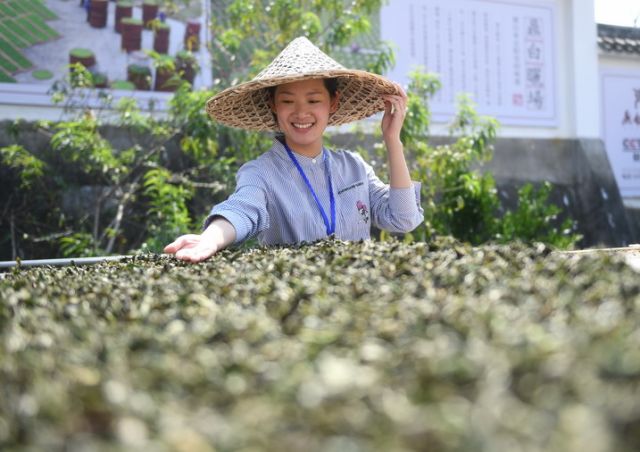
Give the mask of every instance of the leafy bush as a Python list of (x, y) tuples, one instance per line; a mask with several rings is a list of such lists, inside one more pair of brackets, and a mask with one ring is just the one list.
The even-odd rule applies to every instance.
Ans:
[(545, 183), (536, 191), (531, 184), (526, 184), (519, 189), (518, 194), (519, 204), (515, 211), (506, 212), (500, 224), (499, 241), (508, 242), (514, 240), (521, 240), (527, 242), (540, 241), (551, 244), (563, 249), (573, 246), (578, 239), (578, 235), (573, 232), (573, 222), (568, 218), (563, 221), (559, 227), (553, 226), (562, 210), (554, 204), (550, 204), (548, 200), (551, 190), (551, 184)]
[[(267, 3), (261, 0), (224, 0), (213, 6), (225, 11), (214, 15), (212, 34), (217, 37), (212, 44), (212, 50), (216, 64), (216, 80), (220, 87), (226, 87), (234, 84), (239, 80), (245, 80), (255, 75), (271, 61), (290, 41), (299, 36), (305, 36), (329, 54), (351, 44), (355, 39), (371, 30), (370, 18), (379, 10), (382, 4), (382, 0), (350, 0), (346, 6), (344, 0), (330, 0), (301, 2), (290, 0), (274, 0)], [(374, 42), (372, 53), (367, 62), (367, 69), (382, 72), (393, 60), (393, 55), (389, 45)]]
[[(133, 100), (124, 98), (116, 107), (119, 115), (119, 125), (137, 136), (132, 146), (126, 149), (116, 149), (102, 136), (100, 120), (93, 111), (87, 110), (80, 116), (56, 123), (40, 122), (38, 130), (50, 138), (50, 147), (38, 153), (17, 145), (0, 149), (0, 162), (12, 169), (7, 183), (15, 182), (21, 188), (9, 194), (4, 206), (11, 221), (11, 241), (14, 254), (22, 256), (35, 254), (29, 247), (41, 242), (52, 243), (45, 249), (50, 255), (93, 255), (123, 252), (145, 245), (147, 239), (158, 250), (157, 242), (168, 235), (189, 230), (192, 225), (185, 205), (192, 193), (188, 188), (172, 185), (166, 170), (158, 167), (166, 164), (166, 142), (176, 134), (168, 124), (141, 114)], [(61, 211), (66, 193), (82, 193), (84, 187), (91, 188), (89, 195), (79, 202), (80, 210), (73, 217)], [(90, 76), (82, 75), (84, 68), (75, 69), (73, 77), (83, 79)], [(105, 109), (110, 104), (105, 100)]]
[(426, 243), (324, 241), (302, 247), (223, 251), (204, 264), (188, 265), (166, 257), (151, 256), (88, 267), (18, 269), (0, 281), (0, 449), (6, 450), (331, 450), (375, 450), (492, 451), (496, 450), (629, 452), (639, 450), (640, 324), (640, 279), (621, 257), (602, 254), (561, 254), (541, 245), (527, 247), (520, 245), (471, 247), (451, 240)]
[(492, 144), (495, 139), (498, 124), (494, 119), (480, 116), (476, 113), (473, 103), (465, 96), (460, 96), (457, 114), (450, 125), (451, 144), (435, 146), (430, 145), (428, 140), (431, 117), (427, 101), (440, 89), (440, 83), (436, 76), (418, 71), (411, 74), (411, 83), (408, 90), (408, 110), (401, 138), (406, 148), (415, 161), (412, 173), (413, 178), (422, 182), (422, 200), (425, 211), (425, 221), (422, 227), (412, 234), (423, 241), (439, 235), (451, 236), (476, 245), (489, 241), (506, 242), (520, 240), (530, 243), (541, 241), (560, 248), (572, 247), (581, 237), (573, 232), (574, 222), (569, 219), (558, 225), (556, 219), (561, 209), (548, 201), (551, 185), (546, 184), (536, 190), (529, 183), (520, 189), (517, 210), (500, 216), (499, 211), (504, 211), (497, 193), (495, 180), (490, 173), (482, 173), (474, 167), (492, 158)]

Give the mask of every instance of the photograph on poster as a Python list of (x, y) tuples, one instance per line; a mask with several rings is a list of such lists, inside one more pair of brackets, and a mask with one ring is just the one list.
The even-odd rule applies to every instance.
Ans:
[(20, 105), (44, 106), (51, 105), (52, 86), (66, 78), (73, 64), (81, 64), (91, 72), (95, 90), (112, 90), (116, 96), (131, 96), (154, 104), (156, 109), (162, 109), (177, 85), (176, 76), (186, 80), (196, 88), (210, 85), (210, 71), (200, 69), (210, 67), (208, 49), (202, 43), (208, 41), (207, 30), (209, 2), (201, 0), (191, 0), (180, 10), (165, 9), (165, 3), (154, 0), (111, 1), (106, 0), (8, 0), (0, 3), (0, 94), (4, 103)]
[(434, 118), (445, 120), (455, 113), (457, 95), (466, 92), (478, 106), (480, 114), (495, 116), (502, 124), (532, 126), (557, 126), (555, 83), (554, 21), (556, 12), (554, 3), (546, 2), (519, 3), (467, 0), (409, 0), (388, 2), (381, 14), (381, 38), (393, 43), (396, 51), (396, 66), (388, 75), (399, 83), (407, 84), (409, 72), (419, 68), (439, 75), (442, 87), (431, 103)]

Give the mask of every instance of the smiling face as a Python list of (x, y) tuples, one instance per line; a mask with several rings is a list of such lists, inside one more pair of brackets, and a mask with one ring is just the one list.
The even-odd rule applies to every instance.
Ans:
[(278, 125), (286, 140), (287, 145), (299, 154), (314, 157), (322, 151), (322, 138), (324, 131), (327, 126), (330, 114), (336, 111), (338, 104), (338, 92), (332, 98), (326, 86), (323, 79), (310, 79), (277, 86), (274, 92), (271, 107), (277, 118)]

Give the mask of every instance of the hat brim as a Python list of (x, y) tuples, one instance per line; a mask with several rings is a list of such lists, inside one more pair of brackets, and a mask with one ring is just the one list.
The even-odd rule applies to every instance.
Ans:
[(271, 78), (266, 80), (253, 80), (227, 89), (210, 98), (206, 104), (206, 112), (215, 120), (227, 126), (255, 131), (278, 131), (279, 128), (269, 105), (270, 99), (269, 87), (308, 79), (337, 78), (337, 89), (340, 94), (338, 109), (330, 115), (328, 125), (339, 125), (362, 119), (384, 110), (384, 103), (382, 96), (386, 94), (400, 94), (397, 85), (382, 76), (361, 70), (336, 69), (332, 70)]

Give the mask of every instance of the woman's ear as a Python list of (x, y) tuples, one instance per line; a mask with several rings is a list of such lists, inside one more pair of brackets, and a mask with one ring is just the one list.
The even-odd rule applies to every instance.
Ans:
[(336, 91), (334, 95), (331, 99), (330, 108), (330, 113), (335, 113), (339, 106), (340, 91)]

